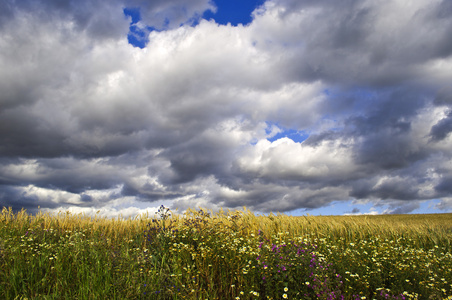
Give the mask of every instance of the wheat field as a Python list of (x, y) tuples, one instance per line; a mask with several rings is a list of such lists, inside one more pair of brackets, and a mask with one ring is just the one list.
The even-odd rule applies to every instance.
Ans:
[(258, 216), (247, 210), (211, 212), (204, 209), (189, 210), (183, 214), (177, 214), (162, 206), (156, 215), (142, 215), (132, 219), (110, 219), (63, 212), (53, 215), (42, 213), (32, 215), (23, 210), (14, 214), (11, 208), (3, 208), (0, 217), (0, 299), (6, 299), (421, 299), (452, 299), (452, 214), (352, 216), (306, 216), (296, 217), (279, 214)]

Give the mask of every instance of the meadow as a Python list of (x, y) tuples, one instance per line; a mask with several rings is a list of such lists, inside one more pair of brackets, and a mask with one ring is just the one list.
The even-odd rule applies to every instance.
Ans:
[(206, 210), (190, 210), (183, 214), (176, 214), (162, 206), (155, 216), (144, 215), (131, 219), (110, 219), (63, 212), (53, 215), (41, 213), (30, 215), (25, 210), (15, 213), (9, 208), (3, 208), (0, 217), (0, 299), (267, 299), (452, 299), (452, 214), (416, 215), (338, 216), (311, 216), (293, 217), (281, 214), (257, 216), (245, 209), (241, 211), (221, 211), (215, 214)]

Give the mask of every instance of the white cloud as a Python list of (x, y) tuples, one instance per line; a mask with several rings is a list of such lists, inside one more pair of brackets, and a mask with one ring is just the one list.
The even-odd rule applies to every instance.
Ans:
[(243, 172), (250, 173), (259, 178), (274, 178), (305, 181), (327, 179), (331, 180), (353, 176), (351, 177), (359, 176), (359, 167), (354, 164), (349, 142), (339, 140), (319, 143), (319, 145), (306, 145), (302, 143), (297, 143), (288, 138), (282, 138), (272, 142), (265, 140), (261, 140), (254, 146), (250, 147), (246, 154), (237, 159), (239, 168)]
[(440, 210), (445, 213), (451, 213), (452, 211), (452, 198), (450, 197), (444, 197), (436, 206), (435, 204), (435, 208)]
[(37, 187), (32, 185), (27, 186), (22, 188), (18, 188), (23, 197), (27, 198), (31, 198), (37, 202), (50, 202), (54, 204), (64, 203), (71, 205), (77, 205), (81, 204), (81, 199), (80, 195), (63, 191)]
[(59, 213), (66, 213), (68, 212), (73, 215), (80, 215), (88, 217), (92, 217), (109, 218), (131, 219), (138, 218), (153, 218), (157, 215), (155, 213), (158, 211), (159, 207), (150, 207), (143, 209), (136, 207), (132, 206), (125, 208), (120, 208), (106, 207), (99, 209), (95, 207), (78, 207), (74, 206), (66, 207), (61, 206), (53, 209), (40, 209), (44, 213), (48, 213), (56, 215)]

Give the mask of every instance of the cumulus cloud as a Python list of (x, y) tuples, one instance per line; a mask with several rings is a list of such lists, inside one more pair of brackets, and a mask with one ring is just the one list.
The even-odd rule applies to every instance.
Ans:
[[(215, 209), (248, 207), (261, 212), (313, 209), (330, 205), (334, 201), (360, 200), (389, 205), (387, 213), (407, 213), (418, 209), (422, 201), (440, 199), (437, 209), (450, 210), (452, 167), (451, 105), (452, 53), (452, 7), (449, 1), (368, 1), (309, 1), (269, 0), (253, 12), (253, 21), (245, 26), (222, 25), (201, 19), (203, 12), (216, 9), (214, 4), (205, 0), (187, 1), (67, 1), (0, 1), (0, 160), (0, 204), (8, 206), (57, 210), (71, 207), (76, 211), (93, 212), (103, 208), (109, 216), (118, 213), (142, 213), (147, 206), (156, 208), (163, 201), (175, 209), (199, 206)], [(130, 22), (122, 10), (139, 7), (143, 29), (147, 27), (148, 43), (143, 49), (133, 47), (127, 40)], [(286, 128), (306, 133), (309, 137), (301, 143), (287, 138), (271, 139)]]

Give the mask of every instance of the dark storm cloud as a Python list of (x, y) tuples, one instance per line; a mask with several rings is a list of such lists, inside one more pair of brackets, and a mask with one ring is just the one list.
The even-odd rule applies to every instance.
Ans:
[(434, 104), (439, 105), (452, 105), (452, 88), (449, 86), (445, 86), (437, 91), (436, 96), (435, 94)]
[[(353, 130), (348, 134), (362, 138), (360, 142), (355, 144), (355, 151), (356, 159), (359, 164), (367, 164), (372, 165), (377, 168), (389, 169), (402, 168), (418, 160), (423, 158), (424, 154), (414, 147), (417, 137), (411, 135), (411, 119), (416, 114), (416, 110), (419, 109), (425, 105), (419, 96), (413, 96), (410, 91), (404, 91), (401, 93), (397, 92), (393, 94), (386, 100), (379, 99), (377, 108), (371, 108), (367, 115), (357, 117), (353, 116), (346, 120), (346, 124)], [(379, 96), (383, 98), (384, 94)]]
[(101, 164), (97, 163), (97, 168), (92, 168), (93, 162), (80, 160), (69, 158), (56, 158), (52, 159), (36, 159), (31, 161), (26, 159), (22, 159), (14, 164), (2, 164), (3, 168), (9, 176), (10, 183), (21, 184), (33, 184), (39, 187), (48, 188), (54, 188), (60, 190), (65, 190), (72, 193), (80, 193), (90, 188), (97, 189), (104, 189), (118, 184), (119, 178), (114, 179), (115, 174), (109, 173), (110, 168), (106, 167)]
[(162, 152), (160, 155), (170, 162), (170, 167), (174, 175), (167, 179), (162, 178), (163, 182), (175, 184), (176, 183), (184, 183), (192, 181), (199, 176), (208, 176), (211, 174), (216, 174), (220, 176), (229, 172), (227, 169), (228, 165), (232, 158), (231, 147), (236, 145), (230, 145), (231, 141), (225, 136), (222, 137), (208, 132), (187, 142)]
[(359, 213), (360, 211), (360, 209), (356, 208), (355, 208), (350, 212), (353, 214)]
[(365, 196), (367, 197), (372, 196), (379, 199), (392, 199), (407, 200), (420, 199), (419, 191), (418, 189), (419, 183), (412, 178), (395, 178), (393, 179), (382, 183), (373, 188), (372, 192)]
[(7, 1), (2, 0), (1, 2), (0, 0), (0, 29), (2, 28), (3, 24), (9, 20), (12, 16), (13, 12), (12, 4)]
[(436, 124), (432, 127), (431, 132), (431, 137), (433, 141), (439, 141), (445, 139), (452, 131), (452, 110), (446, 117), (442, 119)]
[(449, 7), (448, 0), (429, 5), (419, 3), (410, 8), (399, 1), (365, 2), (361, 1), (323, 1), (275, 1), (287, 5), (283, 15), (287, 18), (294, 16), (294, 27), (298, 26), (297, 31), (291, 31), (280, 38), (274, 36), (275, 40), (287, 38), (289, 45), (297, 45), (293, 50), (301, 54), (302, 59), (288, 61), (285, 67), (302, 80), (326, 80), (334, 84), (341, 84), (367, 86), (389, 86), (408, 81), (417, 76), (414, 67), (419, 63), (436, 58), (447, 58), (452, 52), (449, 34), (452, 23), (447, 7), (442, 17), (438, 16), (442, 6)]
[(77, 29), (81, 31), (86, 31), (95, 38), (115, 38), (124, 33), (125, 25), (118, 22), (118, 18), (124, 18), (120, 11), (116, 9), (120, 2), (113, 1), (108, 3), (101, 1), (90, 1), (52, 0), (48, 1), (32, 0), (15, 1), (3, 0), (1, 4), (7, 8), (4, 18), (10, 19), (15, 17), (22, 12), (37, 17), (44, 22), (51, 21), (58, 21), (62, 19), (73, 21)]
[(53, 157), (66, 154), (69, 149), (60, 142), (65, 138), (63, 134), (50, 128), (42, 128), (43, 122), (35, 117), (30, 111), (5, 110), (0, 113), (0, 151), (1, 155), (12, 157), (21, 156), (32, 156)]
[[(199, 205), (214, 209), (247, 207), (263, 212), (321, 208), (335, 201), (361, 200), (389, 206), (387, 213), (407, 213), (419, 208), (420, 201), (441, 198), (440, 208), (449, 209), (452, 150), (451, 134), (452, 128), (451, 97), (452, 13), (450, 1), (417, 1), (408, 6), (402, 1), (268, 1), (253, 14), (253, 21), (247, 26), (220, 26), (212, 21), (197, 21), (204, 11), (215, 8), (206, 0), (181, 1), (0, 1), (0, 204), (33, 209), (38, 205), (51, 209), (65, 207), (121, 209), (130, 206), (168, 200), (181, 209)], [(129, 23), (122, 10), (139, 6), (142, 28), (149, 36), (149, 43), (143, 50), (127, 44)], [(311, 135), (301, 144), (286, 138), (267, 141), (284, 127)]]
[(395, 202), (395, 203), (390, 204), (388, 209), (383, 213), (388, 214), (405, 214), (413, 212), (415, 210), (420, 208), (420, 204), (418, 202), (414, 202), (406, 203)]
[(449, 173), (448, 176), (444, 178), (441, 179), (441, 180), (436, 187), (435, 185), (435, 189), (440, 195), (449, 196), (452, 192), (452, 175), (451, 177)]
[(37, 203), (43, 207), (51, 208), (55, 208), (58, 206), (54, 202), (50, 201), (43, 201), (32, 195), (28, 196), (25, 195), (14, 186), (4, 186), (0, 185), (0, 196), (2, 200), (1, 205), (7, 207), (11, 207), (15, 213), (22, 209), (26, 209), (30, 213), (35, 213), (38, 211), (37, 207)]

